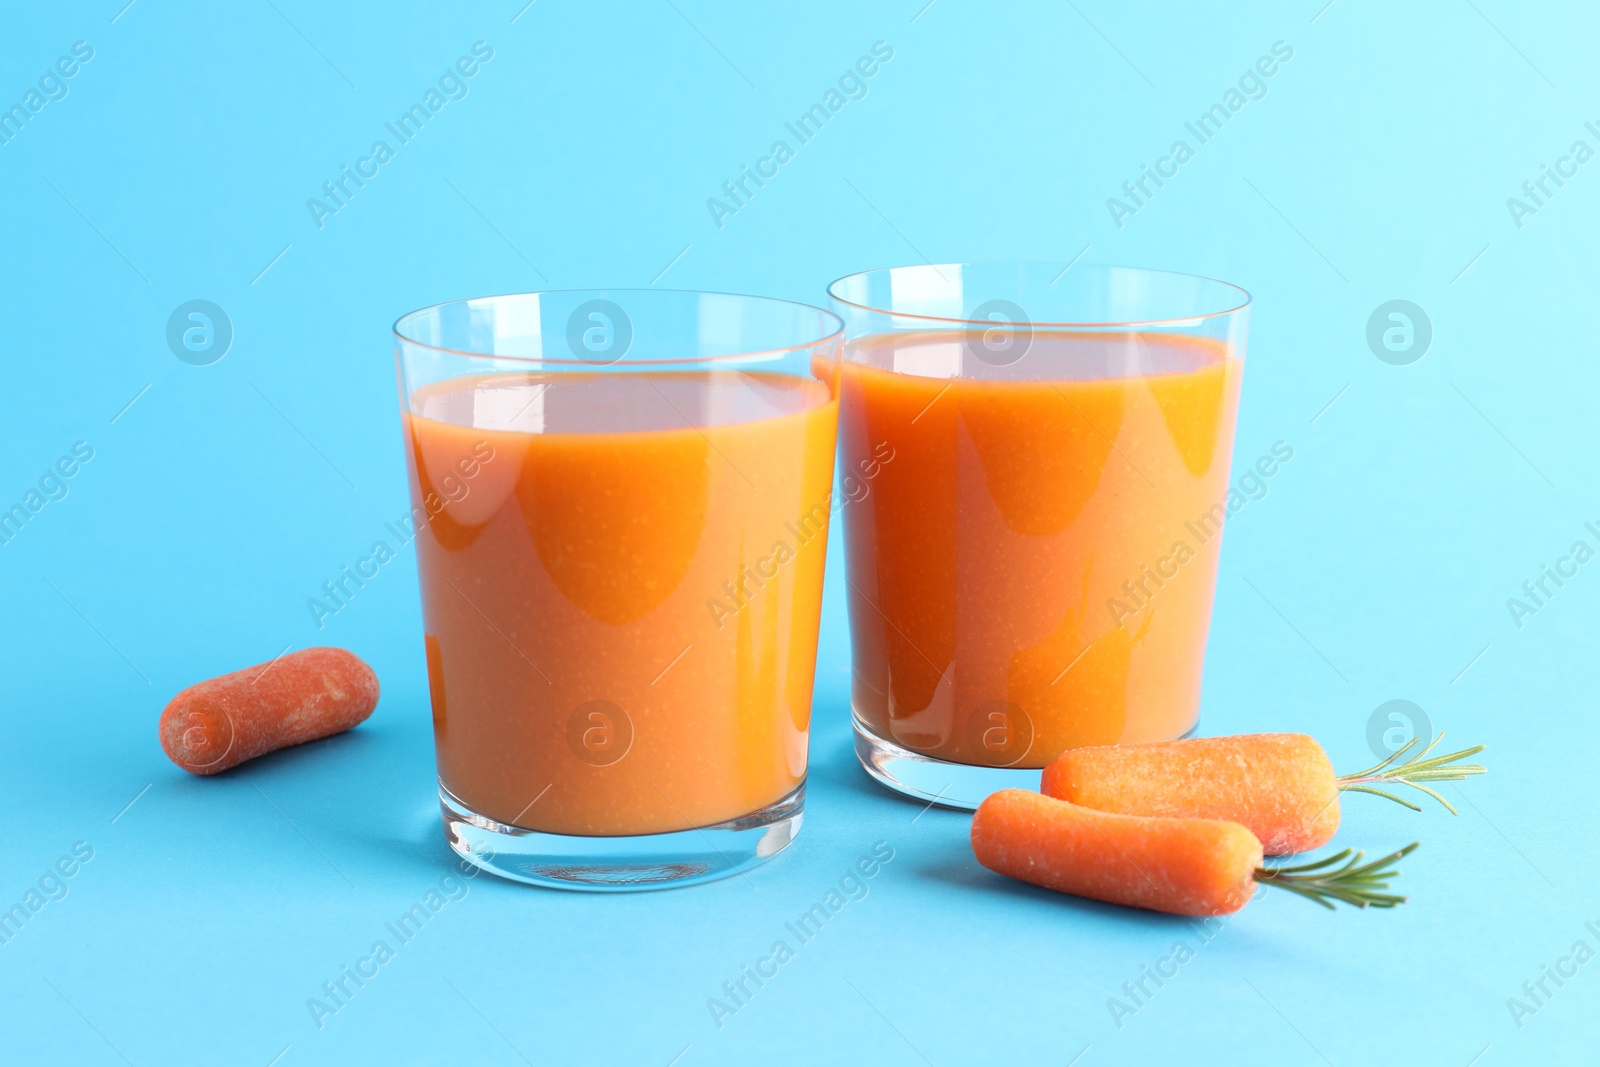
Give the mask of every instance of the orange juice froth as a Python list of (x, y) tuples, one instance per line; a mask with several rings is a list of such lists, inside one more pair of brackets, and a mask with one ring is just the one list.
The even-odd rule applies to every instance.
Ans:
[(854, 715), (870, 732), (911, 750), (957, 763), (1040, 768), (1067, 747), (1176, 738), (1197, 722), (1205, 637), (1210, 617), (1242, 364), (1221, 341), (1147, 333), (1079, 333), (1039, 331), (1020, 360), (1007, 367), (983, 367), (984, 378), (956, 377), (973, 357), (959, 332), (869, 335), (851, 345), (841, 393), (842, 462), (850, 465), (884, 440), (896, 450), (866, 499), (846, 510)]
[(804, 779), (824, 561), (837, 403), (827, 382), (762, 373), (710, 371), (674, 373), (498, 374), (448, 380), (416, 391), (406, 417), (414, 503), (430, 512), (429, 534), (417, 538), (439, 774), (445, 788), (473, 811), (503, 823), (554, 833), (606, 836), (666, 832), (714, 824), (759, 810), (789, 795)]

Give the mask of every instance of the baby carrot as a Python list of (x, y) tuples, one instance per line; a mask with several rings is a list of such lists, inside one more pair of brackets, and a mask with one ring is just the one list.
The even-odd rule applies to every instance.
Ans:
[(1263, 868), (1261, 843), (1246, 827), (1229, 821), (1197, 818), (1154, 818), (1097, 811), (1028, 791), (1012, 789), (994, 793), (977, 808), (971, 828), (972, 847), (980, 864), (996, 872), (1054, 890), (1116, 904), (1190, 916), (1208, 916), (1236, 912), (1250, 900), (1256, 883), (1283, 887), (1330, 907), (1335, 899), (1361, 907), (1393, 907), (1406, 898), (1386, 893), (1393, 863), (1416, 848), (1415, 844), (1364, 866), (1359, 853), (1344, 852), (1315, 863), (1289, 868)]
[(1454, 813), (1454, 808), (1425, 782), (1457, 779), (1484, 772), (1483, 766), (1456, 762), (1483, 750), (1482, 746), (1427, 759), (1442, 734), (1406, 763), (1391, 765), (1415, 743), (1415, 739), (1378, 765), (1353, 775), (1337, 776), (1322, 747), (1304, 734), (1254, 734), (1135, 745), (1089, 747), (1067, 750), (1044, 770), (1040, 789), (1047, 795), (1104, 811), (1130, 815), (1224, 819), (1242, 823), (1259, 838), (1267, 855), (1306, 851), (1326, 845), (1340, 825), (1340, 791), (1372, 792), (1420, 811), (1416, 805), (1376, 787), (1375, 783), (1408, 785), (1433, 797)]
[(373, 711), (379, 698), (379, 681), (370, 667), (357, 656), (342, 649), (318, 647), (283, 655), (279, 659), (198, 683), (180, 692), (166, 707), (159, 722), (159, 740), (166, 753), (179, 767), (198, 775), (214, 775), (265, 753), (345, 731), (365, 720)]
[(1097, 811), (1026, 790), (1008, 789), (991, 794), (976, 810), (971, 829), (972, 848), (979, 862), (990, 870), (1058, 891), (1123, 905), (1186, 915), (1207, 916), (1238, 911), (1254, 892), (1253, 875), (1263, 860), (1262, 844), (1242, 824), (1202, 818), (1155, 819)]

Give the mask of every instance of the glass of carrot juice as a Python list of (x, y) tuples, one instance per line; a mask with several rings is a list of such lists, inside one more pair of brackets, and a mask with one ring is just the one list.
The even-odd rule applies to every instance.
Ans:
[(970, 809), (996, 788), (1038, 788), (1039, 769), (1067, 747), (1175, 739), (1197, 726), (1203, 661), (1214, 593), (1247, 328), (1249, 294), (1227, 283), (1167, 272), (1058, 263), (927, 265), (869, 271), (837, 280), (827, 290), (848, 331), (840, 404), (841, 470), (889, 453), (864, 497), (843, 510), (853, 662), (852, 703), (857, 755), (868, 773), (895, 790), (949, 806)]
[(451, 848), (488, 871), (523, 882), (577, 889), (620, 890), (682, 884), (734, 874), (775, 855), (792, 841), (801, 823), (842, 361), (842, 322), (828, 311), (776, 299), (681, 291), (611, 290), (532, 293), (455, 301), (406, 314), (394, 326), (443, 820)]

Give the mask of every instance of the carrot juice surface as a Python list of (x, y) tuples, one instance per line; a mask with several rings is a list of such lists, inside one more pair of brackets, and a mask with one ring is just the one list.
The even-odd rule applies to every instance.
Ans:
[(497, 374), (450, 379), (415, 391), (406, 416), (414, 504), (428, 512), (431, 535), (417, 539), (440, 784), (466, 807), (497, 822), (551, 833), (608, 836), (680, 831), (753, 813), (793, 793), (804, 782), (838, 405), (829, 382), (766, 373), (697, 371), (652, 373)]
[(965, 764), (1036, 768), (1069, 747), (1175, 739), (1197, 722), (1203, 657), (1212, 604), (1242, 362), (1223, 342), (1193, 336), (1039, 330), (1019, 360), (1003, 367), (974, 364), (963, 332), (908, 332), (867, 336), (851, 343), (843, 373), (840, 418), (843, 463), (853, 463), (884, 441), (896, 451), (866, 499), (846, 510), (848, 595), (854, 654), (852, 703), (857, 722), (872, 734), (923, 755)]

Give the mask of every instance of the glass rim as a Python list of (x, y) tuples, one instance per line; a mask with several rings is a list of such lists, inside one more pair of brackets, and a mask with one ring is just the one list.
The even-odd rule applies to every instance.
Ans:
[(830, 318), (834, 326), (830, 331), (814, 339), (787, 346), (694, 357), (627, 360), (625, 366), (654, 366), (711, 363), (775, 357), (827, 344), (843, 337), (846, 324), (838, 314), (828, 309), (786, 298), (708, 290), (636, 287), (623, 287), (522, 290), (442, 301), (403, 313), (391, 324), (391, 334), (401, 343), (436, 352), (472, 359), (520, 362), (533, 364), (595, 368), (595, 363), (578, 358), (532, 357), (454, 348), (417, 339), (401, 331), (407, 321), (442, 308), (479, 301), (497, 301), (516, 298), (579, 294), (643, 294), (726, 297), (775, 305), (785, 305), (819, 313), (825, 326)]
[[(956, 270), (975, 267), (1038, 268), (1062, 267), (1056, 280), (1078, 265), (1076, 261), (995, 260), (982, 261), (912, 264), (874, 268), (850, 273), (835, 279), (824, 290), (828, 298), (846, 306), (878, 314), (924, 322), (993, 328), (996, 324), (992, 319), (955, 318), (883, 308), (846, 299), (836, 291), (843, 283), (905, 269), (931, 269), (938, 274), (941, 268)], [(1249, 308), (1254, 299), (1242, 286), (1205, 275), (1169, 270), (1108, 263), (1087, 263), (1081, 267), (1109, 272), (1121, 270), (1144, 275), (1158, 275), (1202, 281), (1232, 290), (1239, 298), (1237, 303), (1224, 309), (1196, 314), (1120, 320), (1103, 319), (1070, 321), (1052, 321), (1028, 320), (1027, 326), (1049, 328), (1116, 328), (1191, 324), (1232, 315)]]

